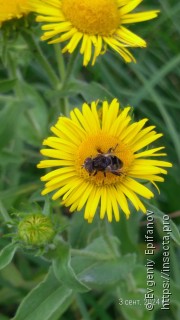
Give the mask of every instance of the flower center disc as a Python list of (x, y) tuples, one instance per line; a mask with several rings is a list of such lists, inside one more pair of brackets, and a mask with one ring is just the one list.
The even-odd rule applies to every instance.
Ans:
[[(116, 138), (108, 135), (104, 133), (102, 134), (99, 133), (98, 135), (93, 135), (88, 138), (84, 141), (82, 143), (79, 147), (76, 157), (76, 169), (80, 176), (84, 178), (87, 181), (99, 186), (104, 185), (113, 185), (123, 180), (127, 171), (131, 165), (132, 161), (134, 160), (134, 156), (127, 146), (122, 143)], [(96, 157), (98, 154), (98, 150), (101, 150), (105, 155), (110, 148), (114, 148), (117, 144), (116, 150), (111, 154), (116, 156), (123, 162), (123, 166), (121, 170), (121, 175), (119, 176), (115, 175), (110, 172), (106, 172), (106, 178), (103, 172), (99, 172), (95, 175), (92, 174), (91, 177), (89, 174), (82, 166), (86, 158), (90, 157)]]
[(72, 24), (75, 27), (81, 32), (90, 34), (95, 35), (109, 36), (118, 28), (120, 21), (120, 17), (117, 4), (115, 0), (62, 0), (62, 10), (65, 16)]

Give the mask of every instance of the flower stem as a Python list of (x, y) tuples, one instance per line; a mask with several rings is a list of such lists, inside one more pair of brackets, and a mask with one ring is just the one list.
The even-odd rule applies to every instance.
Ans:
[(63, 55), (61, 49), (61, 47), (59, 43), (55, 43), (57, 44), (54, 44), (54, 49), (56, 57), (58, 68), (59, 75), (61, 79), (61, 81), (63, 81), (65, 77), (66, 71), (65, 69), (65, 65)]
[[(66, 74), (66, 68), (63, 55), (61, 49), (61, 47), (59, 43), (55, 44), (54, 45), (54, 46), (56, 57), (58, 68), (59, 75), (62, 82), (63, 84)], [(60, 106), (62, 114), (67, 115), (68, 103), (68, 97), (65, 97), (60, 100)]]
[(68, 64), (66, 73), (64, 78), (63, 85), (63, 89), (66, 86), (70, 79), (73, 73), (74, 69), (76, 65), (76, 63), (75, 63), (78, 56), (78, 52), (79, 54), (78, 50), (75, 50), (71, 55), (71, 57)]
[(8, 64), (7, 62), (8, 68), (8, 72), (9, 78), (15, 79), (17, 80), (15, 85), (13, 89), (14, 89), (15, 96), (20, 100), (23, 99), (23, 94), (21, 85), (20, 80), (21, 82), (21, 75), (18, 70), (17, 65), (10, 52), (7, 52), (7, 58)]
[(100, 231), (104, 239), (107, 244), (107, 245), (112, 253), (113, 257), (116, 258), (120, 256), (120, 254), (115, 244), (111, 235), (110, 234), (109, 225), (106, 220), (105, 222), (103, 219), (102, 224), (100, 221)]
[(34, 38), (31, 32), (28, 30), (23, 29), (22, 32), (22, 34), (29, 47), (38, 61), (42, 67), (46, 72), (49, 78), (49, 80), (53, 88), (56, 89), (59, 87), (60, 83), (58, 76), (56, 74), (48, 61), (42, 51), (39, 45)]

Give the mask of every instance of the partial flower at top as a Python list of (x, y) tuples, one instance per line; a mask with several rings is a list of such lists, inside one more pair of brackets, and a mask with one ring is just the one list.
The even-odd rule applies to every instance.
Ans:
[(150, 144), (162, 136), (154, 130), (155, 126), (150, 126), (144, 127), (148, 119), (144, 119), (133, 123), (130, 115), (131, 107), (120, 109), (118, 101), (115, 98), (109, 105), (107, 101), (103, 102), (101, 109), (98, 109), (98, 102), (92, 102), (90, 106), (84, 103), (82, 107), (82, 112), (76, 107), (70, 114), (70, 118), (64, 117), (60, 117), (57, 123), (51, 129), (55, 136), (52, 136), (44, 140), (43, 145), (50, 147), (41, 150), (42, 155), (51, 158), (48, 160), (43, 160), (38, 164), (38, 168), (55, 168), (40, 179), (45, 182), (45, 188), (42, 193), (43, 195), (55, 191), (51, 199), (56, 200), (63, 195), (63, 205), (70, 207), (70, 211), (80, 210), (85, 207), (84, 218), (91, 223), (99, 205), (101, 220), (107, 215), (109, 223), (114, 219), (119, 222), (120, 216), (120, 210), (122, 210), (128, 218), (130, 214), (130, 211), (128, 202), (130, 201), (136, 209), (146, 213), (146, 209), (140, 198), (151, 199), (154, 195), (148, 187), (144, 185), (144, 182), (150, 182), (158, 188), (155, 182), (163, 182), (164, 178), (160, 175), (168, 173), (163, 167), (172, 167), (171, 163), (164, 161), (148, 159), (167, 155), (160, 152), (165, 147), (148, 148)]
[(135, 62), (135, 59), (126, 47), (146, 47), (146, 42), (141, 38), (124, 27), (124, 25), (149, 20), (157, 17), (158, 10), (143, 12), (130, 13), (144, 0), (41, 0), (29, 0), (31, 10), (39, 14), (37, 17), (36, 21), (45, 23), (41, 29), (45, 31), (41, 39), (44, 40), (54, 39), (49, 41), (49, 44), (67, 41), (67, 45), (63, 48), (62, 53), (67, 52), (72, 53), (80, 43), (80, 53), (84, 56), (83, 65), (86, 66), (92, 58), (92, 64), (93, 66), (98, 56), (106, 52), (108, 46), (120, 54), (126, 62)]
[(28, 13), (29, 13), (29, 9), (27, 7), (27, 0), (0, 0), (0, 25), (4, 22), (10, 20), (14, 18), (20, 18)]

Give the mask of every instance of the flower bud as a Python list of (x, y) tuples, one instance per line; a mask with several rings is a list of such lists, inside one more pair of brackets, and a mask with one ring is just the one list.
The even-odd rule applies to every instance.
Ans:
[(39, 213), (32, 213), (34, 214), (30, 214), (22, 219), (18, 225), (18, 238), (23, 242), (28, 245), (37, 246), (41, 246), (50, 243), (55, 233), (52, 222), (49, 217), (43, 215)]

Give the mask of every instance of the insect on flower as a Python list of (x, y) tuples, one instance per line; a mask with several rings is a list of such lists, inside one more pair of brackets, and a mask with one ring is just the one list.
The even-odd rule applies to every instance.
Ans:
[(43, 141), (43, 146), (48, 146), (41, 150), (41, 154), (48, 158), (40, 161), (37, 168), (53, 168), (40, 179), (45, 183), (45, 187), (41, 194), (45, 195), (54, 192), (51, 199), (56, 200), (62, 197), (61, 204), (70, 208), (70, 212), (79, 211), (84, 207), (84, 218), (90, 223), (92, 222), (99, 206), (100, 210), (99, 215), (101, 220), (107, 217), (109, 222), (120, 220), (120, 214), (122, 210), (128, 219), (130, 215), (129, 201), (139, 211), (146, 212), (146, 208), (143, 202), (143, 198), (150, 199), (155, 195), (143, 182), (150, 182), (158, 189), (157, 182), (164, 182), (163, 174), (168, 174), (164, 168), (173, 166), (170, 162), (157, 159), (167, 154), (160, 151), (164, 149), (164, 146), (156, 147), (149, 146), (163, 135), (155, 131), (155, 126), (151, 125), (145, 125), (148, 120), (147, 118), (134, 122), (130, 114), (132, 109), (129, 105), (123, 109), (117, 99), (113, 99), (110, 103), (106, 100), (101, 103), (97, 101), (93, 101), (89, 106), (86, 102), (82, 105), (81, 109), (75, 108), (70, 112), (70, 117), (61, 116), (51, 130), (54, 134)]
[(118, 145), (117, 143), (116, 145), (113, 149), (112, 147), (106, 152), (108, 153), (104, 153), (99, 149), (97, 149), (98, 153), (96, 157), (90, 157), (86, 158), (82, 166), (89, 174), (95, 176), (99, 171), (102, 172), (103, 172), (105, 178), (106, 176), (106, 172), (110, 172), (115, 175), (119, 176), (123, 173), (119, 172), (123, 165), (123, 163), (117, 156), (113, 155), (113, 154), (116, 149)]

